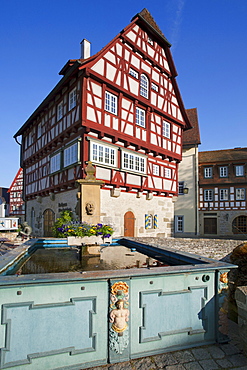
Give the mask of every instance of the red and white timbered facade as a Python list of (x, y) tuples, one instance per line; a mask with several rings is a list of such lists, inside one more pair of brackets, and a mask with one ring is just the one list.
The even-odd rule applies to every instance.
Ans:
[[(124, 233), (124, 217), (119, 216), (119, 212), (124, 216), (128, 211), (133, 213), (135, 236), (147, 233), (166, 236), (170, 234), (173, 212), (172, 197), (177, 194), (178, 172), (178, 165), (182, 157), (182, 131), (190, 126), (176, 81), (176, 72), (170, 51), (170, 45), (161, 32), (148, 11), (145, 9), (134, 17), (131, 23), (105, 47), (99, 53), (86, 59), (70, 60), (59, 73), (64, 76), (57, 85), (16, 134), (15, 137), (22, 135), (22, 164), (25, 180), (25, 198), (34, 229), (41, 229), (45, 211), (50, 210), (50, 217), (57, 216), (62, 209), (70, 209), (76, 213), (78, 205), (76, 180), (84, 178), (84, 168), (89, 160), (96, 166), (96, 177), (105, 183), (101, 191), (101, 209), (102, 221), (107, 220), (114, 224), (120, 235)], [(157, 228), (145, 226), (145, 217), (159, 215), (159, 220)], [(109, 201), (111, 205), (111, 216), (108, 212)]]
[(17, 173), (8, 191), (10, 197), (9, 204), (9, 214), (12, 218), (14, 216), (19, 218), (21, 222), (24, 221), (25, 211), (25, 204), (23, 200), (23, 172), (22, 168), (20, 168)]

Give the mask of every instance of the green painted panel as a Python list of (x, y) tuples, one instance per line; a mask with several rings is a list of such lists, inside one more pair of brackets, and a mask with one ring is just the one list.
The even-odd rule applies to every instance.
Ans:
[(82, 369), (82, 363), (92, 364), (103, 364), (107, 362), (108, 308), (108, 281), (84, 282), (47, 285), (43, 284), (38, 284), (15, 287), (1, 287), (0, 292), (0, 302), (2, 309), (2, 320), (0, 328), (0, 360), (1, 368), (12, 367), (16, 369), (25, 367), (25, 369), (53, 369), (61, 367), (66, 368), (77, 366)]
[(158, 353), (169, 347), (184, 347), (194, 343), (202, 343), (206, 344), (214, 341), (215, 319), (214, 278), (214, 272), (207, 272), (208, 279), (205, 279), (204, 274), (200, 273), (175, 274), (173, 275), (153, 276), (142, 278), (133, 278), (130, 285), (131, 299), (131, 357), (137, 357), (144, 353)]

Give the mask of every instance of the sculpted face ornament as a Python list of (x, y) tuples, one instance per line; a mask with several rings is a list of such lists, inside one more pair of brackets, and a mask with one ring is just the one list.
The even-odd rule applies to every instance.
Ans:
[(93, 215), (95, 207), (93, 203), (91, 202), (87, 202), (85, 207), (87, 215)]

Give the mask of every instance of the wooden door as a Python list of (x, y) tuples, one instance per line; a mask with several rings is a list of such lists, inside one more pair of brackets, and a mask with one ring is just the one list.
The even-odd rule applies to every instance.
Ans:
[(134, 212), (129, 211), (125, 213), (124, 218), (124, 236), (133, 237), (134, 237), (135, 223), (135, 217), (133, 213)]
[(50, 209), (46, 209), (44, 212), (44, 236), (46, 237), (53, 236), (52, 229), (53, 226), (55, 221), (55, 213)]
[(208, 217), (210, 218), (204, 218), (204, 234), (217, 234), (217, 218), (212, 218)]

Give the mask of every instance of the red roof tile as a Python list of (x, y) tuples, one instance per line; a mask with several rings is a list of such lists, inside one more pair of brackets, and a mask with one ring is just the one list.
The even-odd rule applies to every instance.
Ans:
[(192, 128), (185, 131), (184, 130), (183, 137), (183, 145), (193, 145), (191, 144), (197, 145), (201, 144), (200, 137), (200, 133), (198, 119), (197, 109), (195, 108), (191, 109), (186, 109), (186, 112), (192, 127)]
[(240, 160), (246, 161), (247, 159), (247, 148), (235, 148), (233, 149), (217, 150), (211, 151), (207, 151), (199, 152), (199, 162), (200, 164), (207, 163), (217, 163), (221, 162), (222, 163), (231, 161), (242, 161)]

